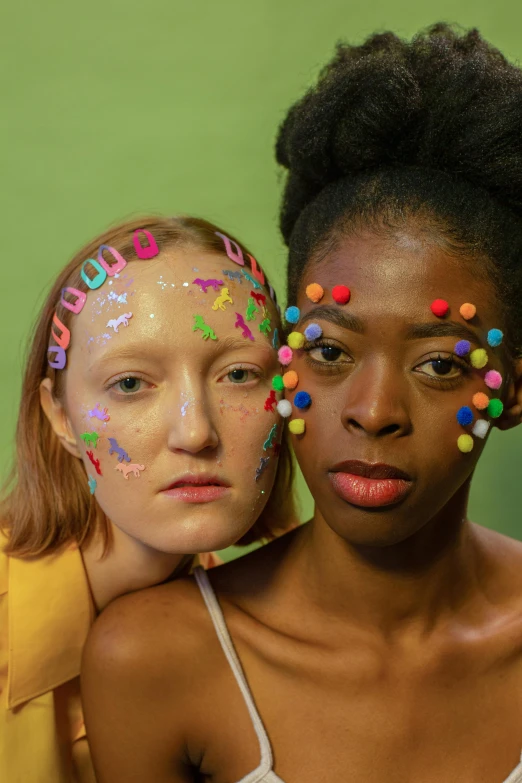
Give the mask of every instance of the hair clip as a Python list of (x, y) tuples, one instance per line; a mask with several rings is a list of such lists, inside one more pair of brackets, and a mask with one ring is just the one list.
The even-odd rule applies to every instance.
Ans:
[(55, 353), (55, 359), (48, 358), (48, 363), (50, 367), (54, 369), (59, 370), (63, 369), (66, 365), (66, 353), (64, 349), (60, 346), (48, 346), (48, 353)]
[(206, 340), (208, 339), (217, 340), (217, 336), (211, 327), (205, 323), (203, 317), (199, 315), (193, 315), (194, 321), (194, 326), (192, 327), (192, 331), (200, 330), (203, 332), (202, 339)]
[(312, 283), (306, 287), (306, 295), (312, 302), (317, 303), (323, 298), (324, 294), (324, 290), (322, 286), (316, 283)]
[[(123, 256), (115, 249), (107, 245), (101, 245), (98, 250), (97, 260), (110, 277), (114, 276), (124, 269), (128, 263)], [(113, 264), (108, 264), (103, 255), (103, 250), (107, 250), (111, 255), (113, 259)]]
[[(105, 281), (107, 277), (107, 271), (101, 266), (97, 260), (91, 258), (84, 261), (80, 271), (80, 275), (88, 287), (92, 290), (98, 289)], [(91, 278), (87, 273), (87, 265), (89, 264), (96, 270), (97, 274)]]
[(447, 301), (442, 299), (435, 299), (430, 306), (430, 308), (433, 314), (438, 317), (442, 317), (446, 316), (449, 311), (449, 305)]
[(59, 328), (60, 332), (59, 336), (51, 327), (51, 334), (57, 344), (66, 351), (70, 343), (70, 338), (71, 336), (70, 331), (62, 322), (58, 317), (56, 311), (53, 316), (53, 324)]
[[(87, 296), (84, 292), (72, 287), (67, 287), (62, 289), (60, 303), (64, 307), (74, 314), (79, 314), (82, 310), (86, 302)], [(72, 303), (65, 298), (65, 292), (75, 297), (75, 301)]]
[(265, 276), (260, 266), (252, 255), (247, 254), (250, 260), (252, 273), (256, 280), (263, 286), (265, 283)]
[[(159, 254), (159, 248), (153, 236), (148, 230), (140, 228), (135, 230), (133, 236), (133, 242), (136, 253), (139, 259), (143, 260), (147, 260), (154, 257)], [(144, 234), (148, 243), (148, 246), (143, 246), (140, 241), (139, 235), (140, 233)]]
[[(225, 249), (226, 253), (230, 260), (239, 265), (243, 267), (245, 264), (245, 262), (242, 251), (238, 244), (233, 240), (230, 239), (225, 235), (217, 231), (216, 230), (215, 234), (220, 237), (223, 241), (225, 245)], [(236, 249), (235, 253), (232, 249), (232, 243)]]

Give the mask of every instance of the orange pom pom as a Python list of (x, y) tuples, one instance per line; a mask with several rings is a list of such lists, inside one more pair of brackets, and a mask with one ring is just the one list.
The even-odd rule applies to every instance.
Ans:
[(474, 406), (479, 410), (484, 410), (488, 407), (489, 403), (489, 398), (486, 393), (478, 392), (473, 395), (472, 400)]
[(466, 320), (472, 319), (476, 314), (476, 306), (470, 303), (464, 303), (460, 308), (459, 312), (462, 317)]
[(312, 302), (317, 303), (323, 298), (324, 294), (324, 289), (320, 285), (316, 283), (312, 283), (306, 287), (306, 295)]
[(296, 388), (298, 384), (298, 376), (296, 372), (292, 370), (290, 370), (283, 375), (283, 383), (286, 389), (292, 390)]

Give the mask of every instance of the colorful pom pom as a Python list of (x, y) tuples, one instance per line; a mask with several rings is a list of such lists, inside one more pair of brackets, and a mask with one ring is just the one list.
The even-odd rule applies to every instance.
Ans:
[(485, 384), (491, 389), (495, 389), (496, 390), (500, 388), (502, 384), (502, 376), (498, 371), (494, 370), (490, 370), (485, 374), (484, 379)]
[(502, 342), (503, 338), (503, 332), (496, 328), (495, 328), (488, 331), (487, 337), (487, 341), (490, 346), (495, 347), (499, 346)]
[(463, 406), (458, 410), (457, 415), (457, 420), (459, 424), (463, 426), (467, 426), (473, 422), (474, 416), (472, 410), (467, 406)]
[(482, 369), (488, 362), (488, 357), (487, 353), (485, 349), (476, 349), (470, 353), (470, 359), (472, 366), (478, 369)]
[(305, 421), (302, 419), (294, 419), (289, 422), (288, 428), (290, 432), (295, 435), (302, 435), (305, 431)]
[(277, 375), (273, 377), (272, 382), (272, 388), (276, 391), (283, 391), (284, 389), (283, 377), (281, 375)]
[(322, 333), (322, 329), (319, 325), (315, 323), (311, 323), (305, 328), (304, 333), (307, 340), (312, 341), (317, 339), (321, 337)]
[(305, 340), (304, 334), (300, 332), (291, 332), (287, 339), (288, 346), (293, 349), (296, 350), (300, 349), (304, 346)]
[(502, 414), (504, 406), (501, 400), (497, 398), (492, 398), (489, 402), (487, 410), (488, 415), (494, 418), (498, 418)]
[(294, 306), (291, 306), (286, 309), (285, 314), (285, 318), (288, 323), (294, 324), (298, 322), (300, 317), (300, 311), (298, 307)]
[(320, 285), (316, 283), (311, 283), (313, 284), (308, 285), (306, 289), (306, 295), (312, 302), (317, 303), (323, 298), (324, 294), (324, 289)]
[(277, 406), (277, 410), (280, 415), (284, 418), (286, 418), (290, 416), (292, 412), (292, 405), (288, 400), (284, 399), (278, 402)]
[(469, 341), (465, 340), (461, 340), (456, 343), (455, 348), (455, 352), (458, 356), (462, 357), (468, 354), (471, 349), (471, 345)]
[(459, 450), (464, 453), (468, 453), (472, 451), (474, 445), (473, 438), (468, 434), (463, 434), (458, 437), (457, 443)]
[(461, 305), (459, 312), (461, 316), (466, 320), (471, 320), (476, 314), (476, 306), (470, 303), (465, 303)]
[(449, 310), (449, 306), (448, 302), (442, 299), (436, 299), (431, 304), (430, 308), (433, 314), (438, 317), (443, 317), (447, 314)]
[(475, 423), (472, 430), (473, 434), (477, 437), (483, 439), (487, 434), (490, 427), (490, 422), (484, 419), (478, 419)]
[(298, 375), (295, 371), (291, 370), (286, 372), (283, 376), (283, 382), (285, 389), (292, 390), (296, 388), (298, 384)]
[(292, 349), (286, 345), (280, 348), (278, 352), (278, 357), (281, 364), (286, 366), (292, 361), (293, 355)]
[(295, 396), (293, 402), (295, 406), (300, 409), (308, 408), (311, 405), (312, 399), (309, 393), (305, 391), (299, 391)]
[(479, 410), (484, 410), (488, 407), (490, 399), (487, 394), (481, 392), (477, 392), (472, 396), (472, 401), (475, 407)]
[(342, 285), (338, 285), (333, 287), (332, 292), (332, 297), (337, 304), (343, 305), (348, 303), (350, 299), (351, 295), (351, 290), (346, 286)]

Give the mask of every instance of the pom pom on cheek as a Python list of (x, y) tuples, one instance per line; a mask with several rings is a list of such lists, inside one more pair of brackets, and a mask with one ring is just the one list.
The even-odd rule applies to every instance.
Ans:
[(299, 391), (295, 396), (293, 402), (295, 406), (300, 409), (308, 408), (311, 404), (312, 400), (310, 394), (305, 391)]
[(459, 424), (463, 426), (467, 426), (473, 422), (474, 416), (472, 410), (467, 406), (463, 406), (458, 410), (457, 415), (457, 420)]
[(457, 443), (459, 450), (463, 453), (468, 453), (472, 451), (474, 444), (473, 439), (469, 434), (464, 434), (459, 436)]
[(491, 425), (489, 424), (491, 423), (483, 419), (478, 419), (475, 423), (472, 430), (473, 434), (477, 437), (483, 439), (487, 434)]
[(307, 340), (311, 341), (319, 339), (322, 335), (322, 329), (317, 323), (313, 323), (308, 326), (304, 329), (304, 334)]
[(305, 340), (304, 334), (297, 332), (291, 332), (287, 339), (287, 342), (289, 347), (294, 350), (299, 350), (304, 346)]
[(323, 298), (324, 294), (324, 289), (320, 285), (316, 283), (311, 283), (313, 284), (308, 285), (306, 289), (306, 295), (312, 302), (317, 303)]
[(285, 366), (291, 363), (293, 357), (293, 353), (292, 349), (288, 346), (282, 346), (278, 352), (278, 357), (281, 364)]
[(484, 410), (488, 407), (490, 399), (485, 393), (479, 392), (472, 396), (472, 401), (475, 407), (479, 410)]
[(292, 434), (299, 435), (303, 434), (305, 431), (305, 421), (302, 419), (294, 419), (289, 422), (289, 430)]
[(287, 390), (292, 390), (296, 388), (298, 384), (298, 376), (296, 372), (292, 370), (286, 372), (283, 376), (283, 382), (284, 388), (289, 389)]
[(496, 398), (490, 400), (488, 406), (487, 411), (489, 415), (493, 418), (498, 418), (502, 414), (503, 410), (503, 404), (501, 400)]
[(488, 388), (496, 390), (500, 388), (502, 384), (502, 377), (500, 373), (495, 370), (490, 370), (485, 374), (484, 381)]
[(283, 391), (284, 387), (283, 379), (281, 375), (277, 375), (273, 377), (272, 382), (272, 388), (276, 391)]
[(473, 367), (477, 369), (481, 369), (486, 366), (488, 362), (488, 358), (487, 353), (484, 349), (476, 349), (470, 353), (470, 360)]
[(288, 323), (294, 324), (298, 322), (300, 317), (300, 312), (299, 308), (295, 306), (291, 306), (286, 309), (285, 314), (285, 318)]
[(292, 412), (292, 406), (289, 401), (284, 399), (279, 401), (277, 405), (277, 410), (280, 415), (284, 418), (286, 418), (290, 416)]

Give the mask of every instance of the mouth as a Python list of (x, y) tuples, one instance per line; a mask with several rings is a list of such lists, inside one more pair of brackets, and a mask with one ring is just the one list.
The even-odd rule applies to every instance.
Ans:
[(402, 501), (411, 491), (413, 484), (411, 477), (404, 471), (394, 466), (382, 463), (372, 463), (355, 460), (339, 463), (330, 470), (328, 475), (333, 488), (337, 495), (346, 502), (359, 507), (372, 508), (384, 507), (394, 505)]
[(182, 502), (189, 503), (206, 503), (221, 499), (230, 493), (230, 485), (225, 480), (218, 476), (207, 474), (186, 474), (172, 482), (160, 492), (161, 494)]

